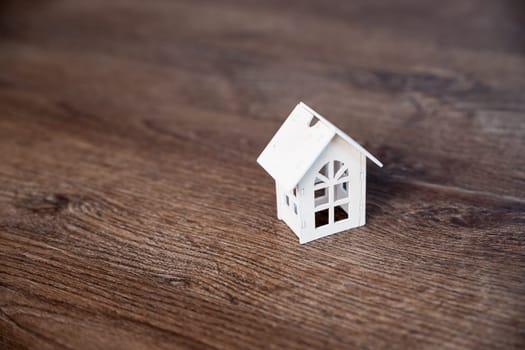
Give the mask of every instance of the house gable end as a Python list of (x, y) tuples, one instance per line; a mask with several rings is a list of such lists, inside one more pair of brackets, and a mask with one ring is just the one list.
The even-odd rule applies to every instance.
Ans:
[(319, 156), (336, 135), (356, 151), (373, 161), (377, 166), (383, 167), (382, 163), (353, 139), (305, 104), (300, 102), (294, 109), (257, 159), (258, 163), (266, 170), (283, 189), (288, 191), (295, 187), (298, 183), (309, 170)]
[(287, 119), (283, 124), (263, 151), (257, 160), (260, 165), (286, 190), (291, 190), (300, 180), (310, 168), (317, 158), (336, 134), (334, 130), (324, 123), (319, 122), (314, 124), (311, 123), (314, 115), (298, 104)]

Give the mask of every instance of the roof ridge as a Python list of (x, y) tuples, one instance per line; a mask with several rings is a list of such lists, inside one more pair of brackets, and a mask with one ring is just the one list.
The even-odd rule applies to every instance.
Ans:
[(338, 135), (353, 146), (359, 151), (363, 154), (379, 167), (383, 167), (383, 163), (380, 161), (373, 155), (369, 152), (355, 140), (324, 117), (300, 100), (299, 105), (305, 108), (322, 122), (329, 127), (334, 129), (337, 135)]

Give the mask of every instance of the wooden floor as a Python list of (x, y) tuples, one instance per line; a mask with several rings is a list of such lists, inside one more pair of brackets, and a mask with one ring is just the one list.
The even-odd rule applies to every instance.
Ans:
[[(0, 349), (357, 349), (505, 349), (525, 347), (525, 3), (521, 1), (431, 0), (371, 1), (256, 0), (110, 1), (12, 1), (0, 2)], [(290, 111), (302, 99), (356, 139), (386, 164), (382, 169), (368, 163), (367, 226), (304, 244), (276, 217), (273, 180), (254, 161)]]

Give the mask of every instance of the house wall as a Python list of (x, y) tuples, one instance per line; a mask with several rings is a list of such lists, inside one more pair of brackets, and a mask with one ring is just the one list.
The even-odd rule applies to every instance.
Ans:
[(284, 191), (282, 186), (276, 182), (276, 200), (277, 204), (278, 218), (284, 221), (300, 239), (301, 219), (301, 209), (300, 194), (298, 191), (298, 185), (295, 190), (289, 191)]
[(362, 226), (365, 225), (366, 221), (366, 164), (367, 158), (365, 155), (361, 154), (360, 164), (361, 172), (361, 189), (360, 204), (361, 202), (360, 211), (360, 215), (359, 222), (358, 226)]
[[(312, 240), (338, 232), (359, 226), (364, 225), (365, 221), (366, 179), (366, 157), (341, 138), (336, 135), (330, 143), (317, 159), (298, 185), (300, 195), (298, 198), (300, 209), (300, 218), (298, 235), (302, 244)], [(314, 190), (314, 182), (318, 172), (327, 162), (337, 160), (344, 162), (348, 166), (349, 176), (349, 193), (350, 199), (348, 219), (334, 224), (316, 228), (315, 223)]]

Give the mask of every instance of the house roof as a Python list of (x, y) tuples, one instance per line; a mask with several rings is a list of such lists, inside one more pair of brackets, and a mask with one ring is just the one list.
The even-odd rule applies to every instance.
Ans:
[[(301, 101), (294, 109), (263, 151), (256, 161), (286, 190), (291, 190), (303, 177), (335, 135), (339, 136), (380, 167), (384, 166), (381, 162), (353, 139)], [(319, 120), (310, 126), (314, 116)]]

